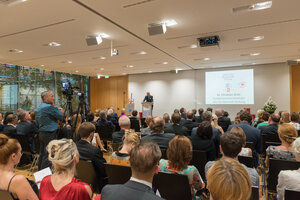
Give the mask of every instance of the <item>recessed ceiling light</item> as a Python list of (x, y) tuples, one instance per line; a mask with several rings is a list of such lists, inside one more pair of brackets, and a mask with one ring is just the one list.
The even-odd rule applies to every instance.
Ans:
[(127, 75), (127, 73), (122, 73), (122, 75)]
[(162, 64), (167, 65), (169, 63), (167, 62), (162, 62)]
[(179, 24), (173, 19), (169, 20), (165, 20), (160, 23), (167, 25), (165, 26), (173, 26)]
[(197, 61), (207, 61), (211, 59), (207, 57), (203, 58), (199, 58), (193, 60)]
[(135, 66), (132, 65), (128, 65), (125, 67), (129, 68), (133, 68)]
[(238, 39), (238, 42), (243, 42), (252, 40), (250, 41), (258, 41), (264, 39), (264, 36), (256, 36), (254, 37), (246, 38)]
[(47, 46), (56, 47), (61, 46), (61, 44), (56, 42), (51, 42), (47, 44), (44, 45)]
[(105, 68), (100, 68), (101, 71), (105, 70), (103, 69)]
[(148, 53), (144, 51), (139, 51), (141, 52), (134, 52), (130, 54), (132, 55), (144, 55)]
[(43, 63), (42, 65), (39, 66), (44, 67)]
[(260, 53), (251, 53), (250, 56), (256, 56), (260, 55)]
[(207, 61), (211, 59), (207, 57), (202, 60)]
[(197, 44), (193, 44), (191, 45), (179, 46), (178, 49), (189, 48), (196, 48), (199, 46)]
[(74, 72), (78, 73), (80, 71), (77, 70)]
[(69, 60), (65, 61), (60, 62), (62, 63), (66, 63), (71, 64), (73, 62)]
[(92, 59), (98, 59), (103, 60), (107, 58), (102, 56), (100, 57), (95, 57)]
[(238, 7), (232, 9), (234, 13), (238, 12), (249, 11), (253, 11), (265, 9), (270, 8), (272, 5), (272, 1), (267, 1), (263, 2), (257, 3), (250, 5), (249, 5)]
[(152, 73), (152, 71), (148, 71), (148, 73)]
[(24, 51), (22, 50), (16, 49), (13, 49), (9, 50), (9, 52), (14, 53), (22, 53)]
[(100, 34), (96, 34), (99, 35), (103, 38), (109, 38), (111, 36), (105, 33), (98, 33)]

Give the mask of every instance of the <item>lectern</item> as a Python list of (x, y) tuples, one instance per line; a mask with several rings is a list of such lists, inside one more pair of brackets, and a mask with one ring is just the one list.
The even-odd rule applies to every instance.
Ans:
[(146, 118), (148, 116), (152, 116), (152, 110), (153, 102), (142, 102), (142, 106), (143, 118)]

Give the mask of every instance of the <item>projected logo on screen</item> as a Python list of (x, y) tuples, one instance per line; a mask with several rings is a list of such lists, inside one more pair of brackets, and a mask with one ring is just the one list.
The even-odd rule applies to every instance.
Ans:
[(244, 70), (234, 70), (222, 71), (206, 72), (206, 104), (254, 104), (253, 76), (253, 69), (248, 69)]

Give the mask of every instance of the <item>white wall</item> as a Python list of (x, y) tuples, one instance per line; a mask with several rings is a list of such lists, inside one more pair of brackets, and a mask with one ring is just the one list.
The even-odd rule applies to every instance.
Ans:
[[(142, 111), (141, 103), (148, 90), (154, 98), (154, 105), (153, 116), (161, 116), (166, 112), (171, 114), (175, 108), (185, 107), (188, 110), (201, 107), (205, 109), (208, 107), (217, 108), (222, 108), (229, 112), (231, 118), (233, 118), (238, 111), (246, 107), (250, 108), (252, 113), (256, 113), (257, 110), (263, 107), (269, 96), (272, 96), (273, 100), (276, 101), (278, 107), (277, 111), (282, 110), (290, 111), (290, 90), (289, 67), (286, 63), (280, 63), (278, 64), (274, 64), (251, 66), (229, 68), (197, 70), (181, 71), (177, 74), (169, 72), (133, 75), (129, 75), (129, 96), (132, 92), (135, 103), (135, 107), (138, 111)], [(205, 105), (205, 71), (216, 71), (236, 69), (249, 69), (254, 68), (254, 105)]]

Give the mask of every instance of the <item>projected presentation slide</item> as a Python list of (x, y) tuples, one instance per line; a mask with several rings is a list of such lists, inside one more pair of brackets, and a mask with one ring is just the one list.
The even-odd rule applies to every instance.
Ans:
[(206, 72), (205, 76), (206, 90), (206, 104), (254, 104), (254, 88), (253, 73), (253, 69), (246, 69), (244, 70), (234, 70), (222, 71)]

